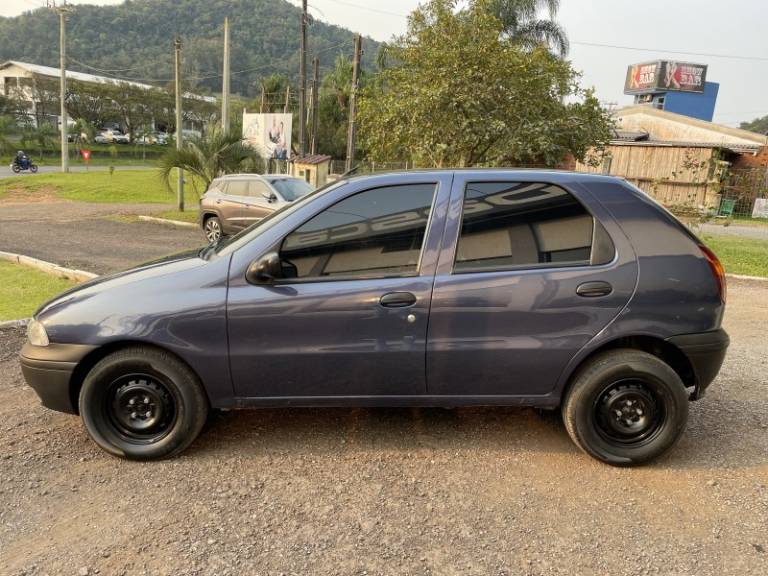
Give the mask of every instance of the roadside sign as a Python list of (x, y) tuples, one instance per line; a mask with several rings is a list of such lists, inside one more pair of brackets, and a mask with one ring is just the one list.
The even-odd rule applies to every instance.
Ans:
[(754, 204), (752, 216), (754, 218), (768, 218), (768, 199), (764, 198), (757, 198)]

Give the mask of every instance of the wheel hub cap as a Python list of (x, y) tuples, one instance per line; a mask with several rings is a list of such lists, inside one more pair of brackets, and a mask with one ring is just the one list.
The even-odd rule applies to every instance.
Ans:
[(162, 386), (148, 378), (133, 378), (122, 384), (115, 391), (112, 406), (114, 418), (128, 433), (141, 434), (156, 432), (166, 424), (170, 413), (172, 404), (169, 395)]
[(662, 414), (661, 408), (655, 396), (644, 384), (637, 382), (619, 382), (608, 388), (599, 398), (596, 408), (598, 425), (604, 435), (610, 440), (625, 443), (633, 443), (643, 440), (653, 434), (659, 427)]

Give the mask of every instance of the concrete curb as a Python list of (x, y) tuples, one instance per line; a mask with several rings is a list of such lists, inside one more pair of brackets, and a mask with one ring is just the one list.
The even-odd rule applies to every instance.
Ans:
[(768, 278), (764, 277), (753, 276), (733, 274), (726, 274), (726, 277), (735, 279), (744, 280), (755, 281), (768, 282)]
[(31, 320), (31, 318), (25, 318), (23, 319), (15, 320), (0, 322), (0, 329), (9, 328), (14, 328), (25, 327)]
[(186, 222), (178, 221), (174, 220), (143, 215), (139, 215), (137, 219), (144, 221), (157, 223), (169, 225), (178, 227), (191, 228), (198, 228), (197, 224)]
[(37, 269), (46, 273), (62, 278), (75, 280), (79, 282), (90, 280), (97, 277), (99, 275), (89, 272), (63, 267), (56, 264), (19, 254), (0, 251), (0, 260), (4, 260)]

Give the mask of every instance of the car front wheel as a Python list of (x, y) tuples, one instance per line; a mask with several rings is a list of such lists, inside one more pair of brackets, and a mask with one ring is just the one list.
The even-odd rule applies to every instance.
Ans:
[(566, 395), (562, 407), (563, 420), (571, 438), (582, 450), (597, 459), (612, 465), (627, 466), (642, 464), (660, 456), (677, 442), (685, 428), (688, 414), (688, 395), (680, 377), (669, 365), (653, 355), (638, 350), (622, 349), (600, 353), (579, 370)]
[(174, 456), (189, 446), (199, 434), (207, 419), (208, 401), (201, 384), (191, 369), (171, 354), (154, 348), (134, 346), (110, 354), (97, 363), (85, 378), (79, 397), (80, 414), (91, 438), (104, 450), (114, 455), (134, 460), (149, 460)]
[(219, 218), (215, 216), (211, 216), (205, 219), (203, 230), (204, 228), (204, 233), (209, 242), (213, 243), (219, 240), (223, 236), (221, 222)]

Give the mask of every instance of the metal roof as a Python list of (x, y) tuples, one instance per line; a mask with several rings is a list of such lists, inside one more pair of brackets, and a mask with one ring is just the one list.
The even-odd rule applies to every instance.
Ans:
[[(124, 85), (125, 84), (146, 90), (157, 89), (158, 86), (151, 85), (124, 79), (97, 75), (67, 70), (66, 72), (67, 78), (83, 82), (90, 83)], [(60, 69), (41, 65), (12, 60), (8, 60), (0, 65), (0, 69), (13, 65), (23, 68), (31, 73), (54, 78), (60, 78)], [(186, 91), (183, 96), (188, 99), (195, 99), (213, 103), (217, 101), (215, 97), (197, 95)]]

